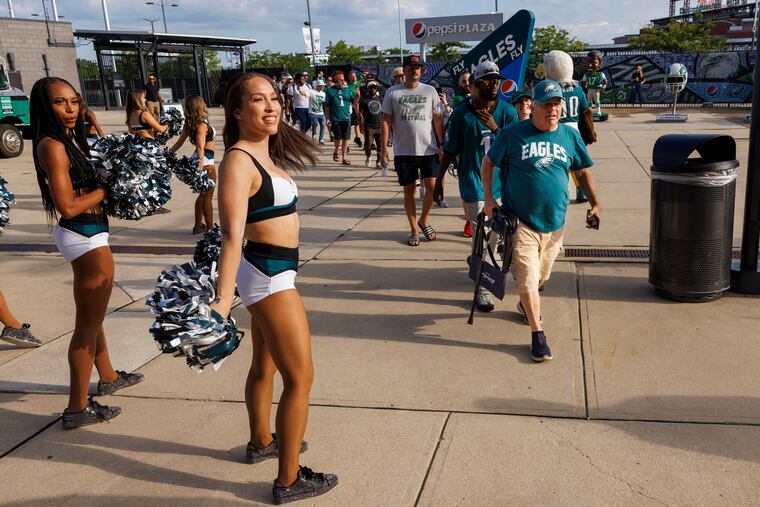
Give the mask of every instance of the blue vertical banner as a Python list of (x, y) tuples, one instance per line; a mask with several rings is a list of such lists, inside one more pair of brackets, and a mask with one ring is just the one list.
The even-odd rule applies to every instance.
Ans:
[(473, 48), (456, 63), (447, 65), (433, 78), (443, 86), (453, 88), (459, 75), (465, 71), (472, 72), (477, 65), (484, 61), (491, 61), (497, 64), (503, 79), (499, 94), (501, 99), (506, 99), (515, 91), (522, 87), (528, 60), (533, 33), (535, 20), (534, 14), (527, 10), (520, 10), (486, 38)]

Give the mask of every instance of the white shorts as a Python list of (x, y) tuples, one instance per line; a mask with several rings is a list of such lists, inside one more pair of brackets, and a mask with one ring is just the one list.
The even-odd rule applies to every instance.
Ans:
[[(210, 151), (212, 150), (206, 150), (204, 151), (203, 162), (203, 167), (214, 165), (214, 161), (213, 152)], [(191, 159), (196, 160), (198, 160), (197, 152), (191, 156)], [(208, 156), (211, 155), (210, 157)]]
[(252, 305), (275, 293), (295, 288), (295, 279), (297, 274), (298, 254), (298, 248), (287, 248), (258, 243), (249, 242), (246, 245), (242, 255), (236, 278), (238, 292), (245, 306)]
[(66, 261), (70, 262), (90, 251), (104, 246), (108, 246), (109, 232), (102, 232), (89, 237), (57, 225), (55, 232), (55, 242), (58, 249)]

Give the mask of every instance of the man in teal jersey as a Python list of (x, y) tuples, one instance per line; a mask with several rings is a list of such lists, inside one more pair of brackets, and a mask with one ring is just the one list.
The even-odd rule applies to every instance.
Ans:
[(563, 103), (562, 87), (555, 81), (546, 80), (537, 84), (534, 90), (532, 119), (510, 125), (501, 131), (482, 163), (481, 173), (484, 187), (485, 210), (489, 217), (498, 205), (491, 191), (495, 167), (501, 167), (502, 199), (502, 210), (517, 217), (520, 223), (514, 236), (514, 250), (511, 270), (519, 292), (518, 310), (530, 326), (532, 332), (531, 357), (537, 362), (553, 359), (542, 326), (538, 288), (549, 278), (553, 264), (562, 247), (563, 231), (568, 203), (568, 171), (574, 171), (592, 206), (588, 217), (598, 217), (601, 210), (593, 179), (588, 169), (593, 163), (578, 131), (559, 122)]
[(333, 160), (337, 162), (339, 159), (339, 147), (342, 158), (343, 165), (351, 165), (351, 161), (347, 159), (348, 142), (350, 135), (351, 107), (356, 98), (349, 88), (344, 86), (345, 82), (344, 75), (341, 71), (336, 71), (333, 75), (333, 85), (326, 89), (325, 110), (335, 145)]
[[(472, 75), (471, 97), (456, 107), (449, 120), (443, 158), (434, 191), (434, 201), (443, 197), (443, 183), (447, 167), (458, 158), (458, 179), (460, 195), (465, 204), (467, 217), (474, 227), (477, 222), (477, 216), (484, 208), (484, 195), (480, 173), (481, 162), (499, 131), (506, 126), (517, 121), (517, 115), (513, 105), (497, 99), (501, 78), (497, 64), (486, 60), (477, 66)], [(481, 311), (488, 312), (494, 310), (494, 304), (487, 290), (481, 289), (476, 299), (477, 308)], [(500, 203), (501, 193), (501, 183), (495, 180), (492, 190), (493, 199)], [(494, 234), (494, 245), (497, 238)]]

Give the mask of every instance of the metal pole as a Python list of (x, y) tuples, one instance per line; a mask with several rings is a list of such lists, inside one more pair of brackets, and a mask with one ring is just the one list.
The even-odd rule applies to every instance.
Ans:
[(751, 50), (755, 50), (757, 40), (757, 36), (756, 34), (757, 30), (758, 16), (758, 9), (760, 2), (760, 0), (756, 0), (754, 10), (753, 24), (752, 39)]
[(105, 25), (105, 30), (110, 31), (111, 30), (109, 20), (107, 6), (107, 0), (102, 0), (102, 7)]
[(307, 10), (307, 14), (309, 26), (309, 31), (310, 35), (311, 45), (312, 63), (314, 68), (316, 69), (316, 59), (314, 41), (313, 35), (312, 22), (310, 14), (310, 5), (309, 0), (306, 0)]
[(161, 6), (163, 19), (164, 29), (164, 33), (168, 33), (168, 29), (167, 28), (165, 11), (164, 0), (160, 0), (160, 4)]
[[(742, 235), (741, 261), (738, 270), (732, 268), (731, 277), (731, 291), (746, 294), (760, 294), (760, 271), (758, 267), (758, 250), (760, 246), (760, 105), (760, 93), (756, 88), (753, 94), (752, 103), (746, 187), (744, 210), (744, 219)], [(756, 50), (753, 83), (760, 84), (760, 44)]]
[(400, 0), (397, 0), (398, 19), (399, 31), (399, 44), (400, 60), (402, 66), (403, 64), (403, 37), (402, 33), (401, 14)]
[(498, 0), (495, 0), (495, 8), (494, 12), (498, 12)]
[(426, 62), (426, 45), (424, 42), (419, 44), (420, 58), (421, 62), (424, 63)]
[(15, 18), (15, 16), (13, 8), (12, 0), (7, 0), (9, 15), (10, 18)]
[(58, 15), (56, 1), (57, 0), (51, 0), (52, 9), (53, 13), (53, 20), (57, 22), (58, 20), (59, 22)]

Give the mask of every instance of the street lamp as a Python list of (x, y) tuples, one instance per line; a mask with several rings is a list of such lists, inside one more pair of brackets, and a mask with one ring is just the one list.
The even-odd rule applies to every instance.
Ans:
[(156, 5), (161, 7), (164, 27), (164, 33), (168, 33), (167, 25), (166, 22), (165, 7), (178, 7), (181, 5), (174, 3), (167, 3), (163, 0), (158, 0), (157, 2), (151, 1), (147, 1), (145, 5)]
[(150, 23), (151, 27), (151, 33), (155, 33), (154, 28), (154, 23), (157, 21), (159, 21), (159, 19), (152, 19), (144, 18), (142, 19)]
[(309, 0), (306, 0), (308, 21), (305, 21), (303, 24), (309, 27), (309, 31), (311, 43), (312, 64), (316, 70), (316, 59), (314, 41), (313, 34), (313, 30), (311, 21)]

